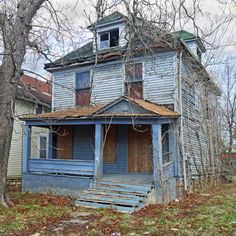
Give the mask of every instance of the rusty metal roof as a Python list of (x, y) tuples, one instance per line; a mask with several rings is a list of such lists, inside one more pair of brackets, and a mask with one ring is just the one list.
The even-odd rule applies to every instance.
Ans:
[[(64, 110), (59, 110), (54, 112), (41, 114), (25, 115), (20, 117), (20, 119), (24, 120), (39, 119), (45, 120), (43, 119), (68, 119), (83, 118), (109, 117), (113, 116), (114, 117), (157, 117), (155, 116), (174, 118), (179, 117), (178, 113), (167, 108), (161, 105), (156, 104), (151, 102), (139, 99), (135, 99), (126, 97), (122, 97), (114, 101), (105, 105), (98, 104), (73, 108), (69, 108)], [(113, 113), (109, 114), (107, 113), (103, 113), (103, 108), (104, 108), (113, 102), (112, 106), (116, 104), (123, 99), (127, 100), (132, 103), (143, 108), (148, 112), (146, 113), (138, 114), (125, 114), (121, 112)]]

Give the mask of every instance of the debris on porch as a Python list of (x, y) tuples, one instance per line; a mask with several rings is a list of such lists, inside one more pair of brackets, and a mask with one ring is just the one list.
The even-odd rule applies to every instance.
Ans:
[(151, 192), (153, 185), (146, 184), (140, 185), (134, 184), (134, 185), (117, 182), (100, 180), (95, 183), (91, 183), (90, 187), (79, 194), (79, 196), (75, 203), (76, 206), (82, 206), (94, 208), (111, 208), (123, 212), (131, 213), (143, 207), (146, 200)]

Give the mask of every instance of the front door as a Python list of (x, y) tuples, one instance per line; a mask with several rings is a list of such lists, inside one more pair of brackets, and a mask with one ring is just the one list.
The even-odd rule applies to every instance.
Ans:
[(138, 126), (129, 125), (128, 138), (128, 172), (133, 173), (151, 173), (152, 171), (152, 150), (151, 127), (150, 125), (146, 125)]

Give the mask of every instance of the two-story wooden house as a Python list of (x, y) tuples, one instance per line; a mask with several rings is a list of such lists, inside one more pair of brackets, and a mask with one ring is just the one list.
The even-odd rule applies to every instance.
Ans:
[[(23, 172), (23, 191), (48, 191), (59, 194), (70, 193), (78, 196), (77, 204), (89, 206), (110, 207), (132, 211), (140, 206), (151, 191), (155, 195), (157, 202), (161, 203), (176, 199), (178, 186), (186, 190), (190, 180), (201, 168), (200, 164), (190, 168), (188, 162), (201, 163), (200, 159), (205, 157), (206, 148), (208, 141), (197, 126), (195, 119), (201, 120), (201, 90), (213, 97), (220, 92), (201, 64), (201, 55), (206, 51), (199, 38), (185, 31), (168, 34), (168, 40), (149, 37), (141, 40), (139, 34), (129, 40), (130, 26), (126, 16), (116, 12), (88, 27), (95, 34), (94, 41), (90, 42), (53, 63), (46, 64), (45, 68), (53, 75), (53, 91), (52, 108), (54, 112), (29, 116), (22, 118), (26, 121)], [(48, 158), (44, 159), (35, 158), (30, 152), (31, 138), (30, 134), (35, 127), (42, 127), (50, 129), (50, 136), (48, 146)], [(200, 131), (199, 135), (194, 134), (194, 130)]]

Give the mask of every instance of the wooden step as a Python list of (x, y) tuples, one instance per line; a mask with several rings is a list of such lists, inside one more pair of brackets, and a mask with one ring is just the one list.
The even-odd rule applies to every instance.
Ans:
[(118, 187), (114, 187), (106, 185), (96, 185), (94, 189), (103, 190), (103, 191), (110, 190), (114, 192), (121, 193), (126, 193), (133, 194), (139, 196), (145, 196), (147, 195), (149, 191), (141, 190), (130, 189), (126, 188)]
[(115, 187), (120, 187), (125, 188), (138, 190), (151, 191), (151, 190), (153, 187), (153, 185), (139, 185), (133, 184), (135, 185), (126, 184), (118, 182), (108, 181), (97, 181), (96, 185), (107, 185)]
[(112, 206), (109, 204), (104, 204), (93, 202), (88, 202), (80, 200), (76, 200), (75, 203), (76, 206), (80, 206), (92, 208), (109, 208), (122, 212), (128, 213), (132, 213), (134, 212), (136, 208), (135, 207), (131, 207), (127, 206), (126, 207), (114, 205)]
[(108, 203), (114, 205), (132, 206), (136, 207), (137, 206), (138, 206), (140, 202), (139, 200), (131, 199), (120, 198), (110, 197), (105, 197), (98, 195), (93, 194), (95, 195), (88, 194), (90, 195), (83, 194), (81, 194), (78, 196), (80, 201), (81, 200), (88, 202), (106, 203)]
[(107, 191), (96, 189), (92, 189), (90, 188), (85, 190), (81, 193), (84, 194), (84, 193), (89, 194), (94, 194), (99, 195), (108, 196), (115, 197), (113, 196), (122, 197), (133, 199), (136, 199), (142, 201), (144, 197), (142, 197), (130, 194), (124, 193), (118, 193), (114, 192), (111, 190), (109, 191), (108, 189)]

